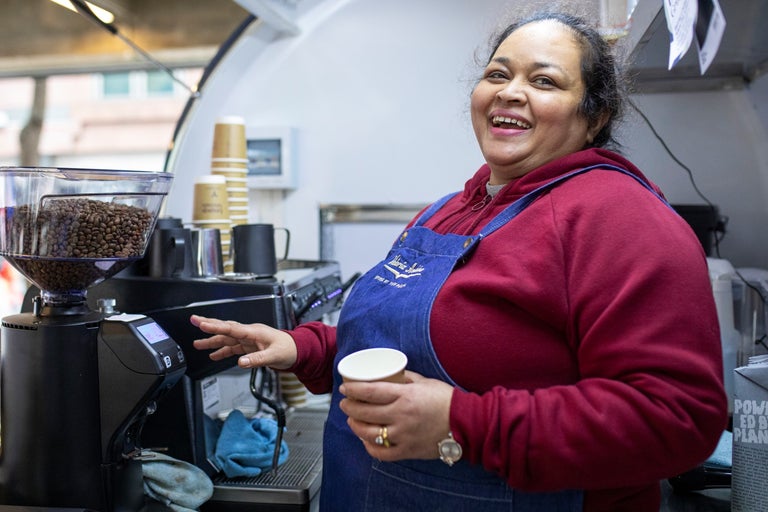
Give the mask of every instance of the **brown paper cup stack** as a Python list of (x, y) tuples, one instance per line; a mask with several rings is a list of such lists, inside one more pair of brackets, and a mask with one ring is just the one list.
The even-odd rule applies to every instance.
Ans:
[(306, 405), (310, 393), (307, 389), (298, 379), (293, 373), (281, 372), (279, 374), (280, 388), (283, 399), (288, 406), (295, 407), (301, 407)]
[(247, 171), (244, 167), (241, 172), (237, 173), (232, 171), (221, 171), (220, 168), (212, 167), (212, 173), (218, 176), (224, 177), (226, 181), (225, 185), (228, 204), (229, 217), (235, 225), (239, 224), (248, 223), (249, 204), (247, 182)]
[(229, 208), (229, 199), (225, 177), (211, 174), (198, 177), (195, 182), (193, 196), (193, 209), (192, 228), (210, 228), (219, 229), (222, 246), (222, 255), (225, 259), (228, 255), (231, 235), (231, 223)]
[(227, 178), (247, 178), (247, 166), (237, 166), (233, 163), (227, 164), (212, 161), (211, 169), (211, 173), (223, 176)]
[(197, 178), (194, 185), (193, 200), (193, 221), (203, 221), (225, 219), (229, 219), (229, 197), (227, 189), (227, 183), (225, 177), (214, 175), (204, 175)]
[(247, 183), (247, 179), (244, 174), (242, 177), (231, 177), (227, 178), (227, 183), (228, 205), (230, 217), (234, 226), (248, 223), (249, 209), (249, 204)]
[(247, 158), (247, 147), (245, 133), (245, 123), (243, 118), (236, 116), (225, 116), (217, 119), (214, 130), (212, 157), (215, 161), (233, 159), (242, 160)]
[(230, 228), (225, 236), (222, 231), (222, 252), (224, 256), (224, 270), (230, 273), (233, 269), (230, 254), (232, 226), (247, 223), (249, 210), (247, 180), (247, 143), (245, 133), (245, 123), (243, 117), (233, 116), (218, 117), (214, 130), (213, 144), (211, 156), (211, 174), (224, 178)]

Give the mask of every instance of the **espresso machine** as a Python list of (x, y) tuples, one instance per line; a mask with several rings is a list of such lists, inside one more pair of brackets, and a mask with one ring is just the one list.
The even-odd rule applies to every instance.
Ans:
[(28, 312), (3, 317), (0, 333), (0, 508), (23, 509), (72, 509), (102, 511), (135, 511), (153, 508), (143, 494), (141, 431), (146, 419), (155, 410), (157, 402), (177, 383), (187, 369), (183, 351), (161, 326), (150, 317), (140, 314), (115, 314), (111, 300), (104, 298), (95, 308), (85, 301), (88, 288), (105, 280), (142, 258), (173, 176), (169, 174), (134, 171), (0, 167), (0, 254), (40, 290)]
[[(194, 349), (193, 340), (205, 335), (188, 320), (192, 314), (247, 323), (259, 322), (281, 329), (290, 329), (308, 321), (330, 321), (342, 305), (344, 292), (353, 282), (342, 282), (339, 264), (333, 261), (287, 259), (280, 262), (275, 276), (256, 278), (239, 272), (207, 277), (188, 277), (184, 271), (175, 276), (160, 277), (150, 276), (142, 262), (89, 289), (88, 300), (95, 307), (102, 299), (113, 298), (121, 310), (141, 313), (151, 317), (178, 343), (185, 355), (187, 366), (185, 374), (177, 385), (159, 401), (157, 411), (147, 418), (141, 436), (147, 446), (162, 447), (169, 456), (194, 464), (210, 477), (214, 485), (213, 496), (200, 508), (204, 512), (275, 512), (314, 512), (318, 507), (322, 465), (322, 434), (329, 403), (323, 396), (309, 396), (305, 405), (294, 406), (287, 401), (282, 376), (267, 368), (248, 370), (237, 368), (237, 356), (212, 361), (207, 351)], [(234, 408), (241, 408), (249, 417), (253, 414), (275, 417), (281, 437), (289, 448), (289, 456), (284, 463), (255, 477), (227, 477), (212, 459), (217, 441), (209, 436), (210, 420), (223, 417)], [(149, 253), (147, 259), (157, 258)]]

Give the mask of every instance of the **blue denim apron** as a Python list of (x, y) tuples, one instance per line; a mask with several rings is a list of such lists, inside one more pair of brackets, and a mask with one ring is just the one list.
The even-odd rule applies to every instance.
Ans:
[(578, 490), (542, 493), (523, 492), (509, 487), (503, 478), (462, 460), (450, 467), (439, 460), (407, 460), (391, 463), (375, 460), (367, 454), (362, 443), (348, 427), (346, 415), (339, 409), (341, 379), (335, 367), (341, 358), (355, 351), (372, 347), (387, 347), (399, 349), (408, 355), (408, 370), (457, 386), (438, 361), (430, 339), (429, 322), (433, 301), (454, 267), (468, 259), (481, 241), (513, 218), (545, 191), (568, 178), (595, 168), (616, 170), (633, 177), (653, 192), (640, 178), (619, 167), (601, 165), (581, 169), (562, 176), (520, 198), (488, 223), (477, 235), (437, 234), (422, 225), (455, 194), (448, 195), (432, 205), (394, 244), (387, 257), (358, 280), (347, 298), (340, 314), (337, 333), (338, 352), (334, 362), (334, 388), (329, 415), (325, 428), (323, 452), (323, 481), (320, 498), (321, 510), (326, 512), (349, 511), (361, 512), (446, 511), (578, 512), (582, 510), (583, 492)]

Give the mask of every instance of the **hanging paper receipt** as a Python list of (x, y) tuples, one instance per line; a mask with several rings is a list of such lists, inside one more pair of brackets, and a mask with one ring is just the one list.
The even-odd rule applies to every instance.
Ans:
[(693, 39), (694, 33), (694, 27), (696, 22), (698, 11), (698, 4), (697, 0), (664, 0), (663, 4), (667, 23), (668, 30), (670, 34), (670, 51), (669, 56), (668, 69), (672, 69), (687, 52)]
[(672, 69), (688, 51), (695, 36), (698, 53), (700, 72), (703, 75), (713, 61), (719, 47), (726, 25), (725, 19), (718, 0), (664, 0), (663, 4), (670, 38), (670, 48), (668, 69)]
[(699, 0), (698, 4), (699, 6), (695, 31), (699, 57), (700, 73), (703, 75), (713, 60), (718, 49), (726, 26), (725, 18), (719, 4), (718, 0)]

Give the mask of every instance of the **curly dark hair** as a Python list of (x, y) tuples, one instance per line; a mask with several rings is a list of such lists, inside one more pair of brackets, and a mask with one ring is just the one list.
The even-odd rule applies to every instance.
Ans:
[(619, 68), (611, 46), (592, 25), (579, 16), (555, 11), (540, 11), (513, 22), (491, 39), (491, 49), (487, 62), (488, 64), (505, 39), (522, 26), (539, 21), (554, 20), (570, 28), (582, 50), (581, 70), (585, 86), (585, 92), (579, 110), (592, 126), (607, 114), (607, 121), (588, 147), (612, 148), (618, 149), (621, 145), (614, 139), (613, 129), (623, 116), (626, 96), (625, 77)]

